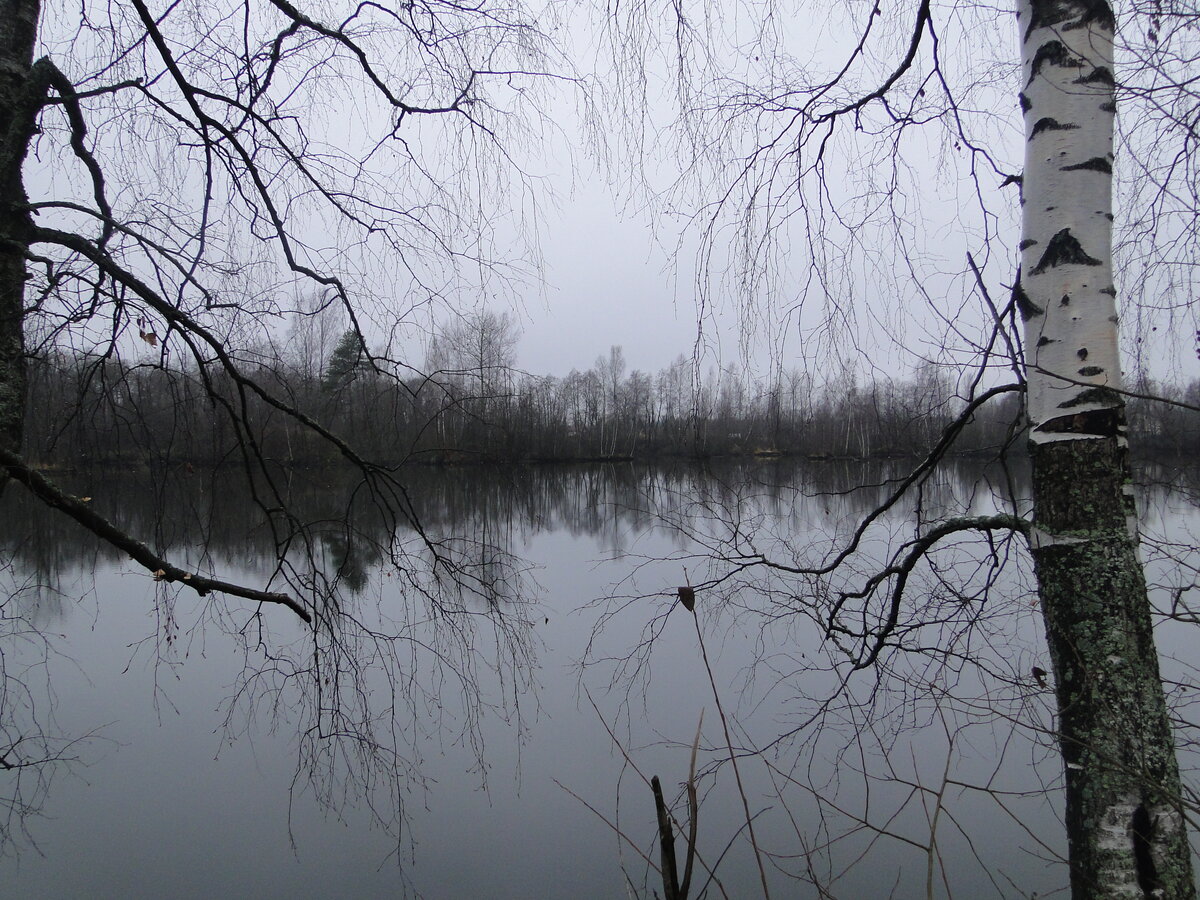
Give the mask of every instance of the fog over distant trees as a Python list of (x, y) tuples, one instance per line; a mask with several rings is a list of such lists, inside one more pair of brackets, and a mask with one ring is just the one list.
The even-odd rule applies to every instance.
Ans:
[[(266, 348), (242, 361), (243, 367), (364, 453), (392, 462), (561, 461), (607, 458), (700, 457), (737, 454), (878, 457), (924, 454), (966, 406), (949, 371), (929, 366), (908, 377), (864, 379), (847, 370), (830, 380), (799, 369), (777, 369), (769, 378), (715, 365), (698, 366), (684, 353), (656, 373), (627, 368), (621, 346), (613, 346), (584, 371), (542, 375), (521, 371), (516, 356), (518, 325), (509, 315), (488, 311), (449, 322), (430, 340), (424, 376), (395, 377), (383, 369), (354, 329), (330, 330), (302, 318), (278, 349)], [(52, 415), (29, 416), (28, 456), (47, 465), (77, 466), (85, 462), (214, 463), (230, 460), (238, 439), (227, 416), (219, 415), (210, 387), (231, 398), (235, 386), (210, 377), (207, 388), (193, 369), (159, 356), (139, 361), (50, 351), (30, 367), (30, 406)], [(1172, 398), (1179, 406), (1130, 397), (1131, 428), (1140, 451), (1153, 454), (1183, 454), (1200, 439), (1200, 422), (1189, 407), (1200, 405), (1200, 380), (1181, 386), (1143, 382), (1134, 393)], [(337, 458), (333, 448), (303, 425), (264, 404), (252, 404), (247, 426), (265, 456), (281, 464), (321, 464)], [(1015, 391), (1003, 401), (975, 411), (957, 448), (961, 453), (1023, 448), (1020, 402)]]
[[(329, 317), (299, 317), (278, 348), (265, 347), (241, 361), (245, 370), (372, 457), (390, 462), (561, 461), (607, 458), (700, 457), (737, 454), (872, 457), (915, 455), (927, 452), (966, 405), (950, 372), (930, 365), (907, 377), (865, 379), (846, 369), (831, 379), (799, 369), (777, 369), (768, 377), (696, 362), (682, 353), (657, 373), (628, 368), (620, 345), (611, 347), (588, 370), (542, 375), (521, 371), (516, 352), (520, 329), (511, 315), (485, 310), (443, 324), (430, 340), (423, 375), (398, 377), (373, 355), (356, 330), (330, 325)], [(206, 387), (194, 369), (159, 354), (139, 361), (50, 351), (36, 359), (30, 369), (30, 406), (52, 415), (29, 416), (29, 457), (48, 465), (77, 466), (85, 462), (218, 463), (231, 459), (239, 437), (208, 391), (232, 397), (234, 386), (211, 376)], [(1200, 422), (1188, 406), (1200, 406), (1200, 380), (1181, 386), (1143, 382), (1134, 393), (1169, 397), (1181, 406), (1130, 398), (1131, 425), (1140, 450), (1155, 454), (1183, 454), (1200, 439)], [(321, 464), (337, 458), (334, 449), (304, 425), (264, 404), (252, 404), (247, 426), (265, 456), (281, 464)], [(1014, 391), (1004, 401), (975, 410), (957, 449), (962, 453), (1024, 448), (1019, 398)]]
[[(851, 378), (821, 384), (799, 370), (784, 371), (773, 381), (710, 365), (699, 372), (683, 354), (659, 372), (627, 370), (620, 347), (613, 347), (586, 370), (551, 376), (519, 372), (510, 364), (443, 359), (430, 377), (388, 378), (371, 366), (355, 332), (347, 330), (319, 369), (296, 358), (246, 360), (243, 367), (362, 451), (393, 464), (406, 461), (543, 460), (776, 453), (827, 456), (882, 456), (925, 452), (962, 406), (949, 379), (932, 369), (910, 379), (860, 383)], [(29, 419), (28, 456), (44, 464), (69, 466), (121, 461), (217, 463), (232, 457), (238, 438), (198, 377), (189, 367), (54, 352), (40, 359), (30, 372), (30, 403), (55, 415)], [(264, 456), (281, 463), (316, 464), (336, 459), (336, 452), (304, 427), (267, 406), (254, 404), (246, 422)], [(1016, 400), (989, 410), (973, 425), (973, 449), (997, 447), (1015, 434)], [(230, 397), (236, 386), (209, 379)], [(447, 353), (437, 346), (430, 356)]]

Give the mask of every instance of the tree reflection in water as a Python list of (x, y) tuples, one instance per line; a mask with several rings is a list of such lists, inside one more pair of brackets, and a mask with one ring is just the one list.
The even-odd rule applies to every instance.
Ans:
[[(286, 558), (292, 579), (309, 578), (358, 628), (334, 663), (359, 696), (304, 694), (296, 682), (313, 657), (311, 632), (216, 601), (192, 601), (131, 572), (116, 553), (12, 490), (3, 498), (3, 547), (10, 564), (3, 614), (6, 736), (47, 738), (43, 755), (77, 759), (107, 772), (148, 744), (175, 783), (212, 764), (225, 786), (177, 813), (239, 835), (254, 848), (293, 835), (301, 858), (269, 863), (255, 876), (228, 860), (244, 889), (258, 877), (314, 890), (323, 876), (305, 862), (315, 845), (362, 879), (359, 894), (374, 894), (409, 874), (426, 896), (611, 896), (622, 888), (621, 865), (648, 897), (657, 877), (598, 818), (552, 783), (554, 777), (651, 850), (654, 805), (576, 687), (588, 688), (613, 734), (645, 774), (659, 774), (678, 813), (697, 719), (707, 709), (699, 754), (700, 850), (710, 866), (734, 840), (716, 875), (730, 897), (756, 891), (757, 871), (739, 834), (742, 818), (694, 631), (674, 599), (685, 578), (697, 586), (697, 613), (736, 748), (746, 753), (747, 793), (774, 886), (794, 896), (792, 877), (819, 882), (837, 896), (872, 896), (896, 883), (902, 896), (926, 888), (929, 860), (952, 894), (1049, 890), (1064, 882), (1049, 698), (1031, 673), (1041, 660), (1038, 618), (1020, 565), (997, 577), (988, 555), (952, 544), (922, 576), (923, 608), (905, 611), (896, 640), (870, 669), (848, 672), (863, 641), (851, 632), (827, 634), (828, 610), (796, 610), (793, 592), (711, 578), (737, 553), (820, 553), (887, 493), (887, 464), (774, 462), (697, 467), (579, 466), (414, 471), (408, 480), (415, 516), (495, 591), (492, 603), (463, 595), (451, 609), (443, 595), (406, 607), (392, 583), (410, 575), (391, 561), (396, 524), (364, 501), (345, 515), (337, 476), (290, 473), (291, 507), (316, 539)], [(257, 506), (218, 474), (175, 471), (157, 477), (78, 473), (70, 486), (193, 566), (235, 571), (262, 584), (277, 576), (275, 534)], [(7, 784), (9, 841), (26, 821), (54, 864), (68, 835), (80, 859), (99, 865), (62, 821), (24, 820), (19, 813), (44, 807), (54, 816), (60, 787), (70, 820), (94, 821), (94, 806), (137, 797), (148, 822), (161, 816), (167, 788), (141, 774), (82, 790), (72, 778), (44, 793), (53, 766), (35, 767)], [(988, 482), (1003, 477), (965, 461), (921, 492), (924, 513), (987, 512)], [(1172, 597), (1158, 558), (1177, 557), (1195, 512), (1160, 485), (1143, 500), (1148, 530), (1173, 539), (1176, 546), (1146, 548), (1161, 596)], [(384, 742), (338, 741), (337, 728), (360, 726), (329, 713), (339, 703), (367, 717)], [(193, 896), (212, 895), (220, 878), (200, 867), (190, 875)], [(327, 834), (309, 794), (352, 826)], [(1167, 661), (1179, 698), (1196, 682), (1192, 669)], [(889, 513), (886, 532), (904, 535), (917, 509)], [(503, 592), (523, 578), (541, 594)], [(37, 859), (26, 854), (18, 868), (37, 875)], [(136, 744), (74, 743), (94, 731), (101, 740)], [(404, 866), (384, 865), (389, 844)], [(1187, 488), (1158, 470), (1152, 480)], [(46, 895), (70, 896), (66, 881)]]

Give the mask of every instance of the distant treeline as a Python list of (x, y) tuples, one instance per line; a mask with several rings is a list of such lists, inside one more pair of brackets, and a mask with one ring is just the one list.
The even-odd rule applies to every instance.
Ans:
[[(505, 365), (445, 368), (423, 377), (395, 377), (366, 355), (356, 334), (348, 331), (321, 365), (262, 359), (241, 359), (241, 372), (292, 408), (320, 423), (368, 458), (390, 464), (412, 461), (644, 459), (752, 454), (866, 458), (920, 454), (928, 451), (965, 405), (948, 378), (931, 368), (909, 380), (860, 384), (850, 378), (818, 385), (801, 372), (784, 372), (767, 381), (713, 368), (699, 378), (691, 362), (682, 357), (656, 374), (627, 370), (619, 347), (587, 369), (560, 377), (524, 375)], [(31, 361), (27, 447), (28, 457), (45, 464), (219, 462), (237, 457), (245, 449), (284, 464), (321, 464), (338, 458), (334, 445), (224, 372), (53, 352)], [(1132, 436), (1138, 447), (1159, 454), (1193, 452), (1200, 437), (1200, 416), (1193, 410), (1135, 399), (1131, 401)], [(988, 453), (1006, 444), (1020, 447), (1020, 398), (1016, 393), (1000, 396), (976, 412), (957, 445), (958, 452)], [(1169, 393), (1177, 400), (1200, 403), (1200, 382)]]

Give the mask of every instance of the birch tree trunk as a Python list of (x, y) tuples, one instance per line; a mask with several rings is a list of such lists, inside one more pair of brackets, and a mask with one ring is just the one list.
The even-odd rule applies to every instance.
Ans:
[(1072, 891), (1075, 900), (1110, 898), (1190, 898), (1196, 896), (1180, 802), (1180, 782), (1154, 642), (1147, 591), (1137, 549), (1136, 520), (1129, 481), (1111, 256), (1113, 131), (1115, 110), (1112, 10), (1104, 0), (1019, 0), (1026, 142), (1020, 275), (1014, 293), (1024, 320), (1035, 519), (1032, 550), (1056, 683), (1061, 749), (1065, 764), (1066, 812)]

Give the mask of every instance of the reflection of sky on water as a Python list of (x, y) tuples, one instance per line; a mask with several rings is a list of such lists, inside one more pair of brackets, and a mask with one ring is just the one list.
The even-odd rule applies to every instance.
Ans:
[[(30, 822), (42, 856), (29, 850), (4, 862), (1, 895), (37, 897), (394, 896), (407, 880), (427, 897), (596, 897), (623, 895), (622, 864), (640, 887), (646, 865), (559, 783), (618, 823), (647, 853), (652, 851), (653, 804), (648, 790), (612, 745), (588, 699), (576, 690), (582, 682), (644, 775), (659, 774), (670, 800), (687, 774), (689, 747), (701, 710), (705, 720), (699, 765), (722, 758), (720, 729), (691, 619), (680, 607), (657, 622), (656, 643), (643, 675), (629, 685), (609, 689), (610, 660), (637, 646), (648, 624), (667, 609), (665, 598), (682, 579), (679, 560), (660, 560), (688, 547), (645, 509), (647, 499), (685, 511), (707, 490), (708, 505), (729, 508), (737, 493), (686, 475), (528, 475), (490, 482), (493, 495), (482, 497), (497, 512), (521, 510), (506, 528), (514, 550), (541, 567), (535, 573), (543, 598), (533, 610), (537, 691), (521, 694), (505, 715), (485, 715), (480, 731), (487, 771), (480, 773), (449, 702), (445, 728), (421, 738), (414, 751), (426, 786), (413, 785), (407, 797), (408, 827), (401, 840), (403, 875), (395, 866), (395, 840), (372, 827), (364, 810), (345, 810), (344, 821), (324, 814), (302, 777), (288, 804), (296, 757), (294, 731), (263, 713), (230, 744), (222, 734), (222, 708), (241, 663), (232, 642), (181, 593), (173, 605), (180, 636), (166, 661), (158, 660), (153, 641), (162, 631), (149, 579), (107, 556), (78, 546), (65, 550), (54, 522), (29, 522), (39, 555), (61, 564), (50, 580), (55, 588), (28, 593), (47, 604), (36, 618), (41, 627), (67, 635), (50, 663), (56, 724), (62, 733), (98, 732), (82, 753), (88, 765), (56, 779), (42, 819)], [(905, 785), (877, 780), (889, 773), (937, 788), (946, 767), (949, 740), (917, 678), (873, 700), (866, 672), (854, 686), (861, 705), (843, 705), (819, 742), (768, 756), (791, 813), (812, 846), (852, 826), (827, 809), (824, 828), (813, 796), (788, 777), (880, 825), (904, 806), (891, 825), (908, 838), (927, 841), (926, 806)], [(805, 624), (761, 631), (758, 622), (722, 609), (701, 608), (706, 642), (726, 711), (756, 744), (796, 722), (806, 702), (799, 695), (824, 696), (830, 673), (808, 669), (819, 637)], [(1038, 858), (1062, 849), (1059, 829), (1043, 797), (1007, 798), (1019, 822), (983, 793), (949, 787), (937, 837), (955, 896), (1018, 896), (1009, 879), (1027, 893), (1063, 883), (1062, 870)], [(1022, 792), (1057, 779), (1058, 763), (1042, 744), (1010, 738), (994, 711), (1008, 712), (1011, 698), (966, 669), (952, 689), (980, 701), (974, 721), (954, 736), (950, 777)], [(875, 842), (868, 864), (857, 866), (832, 886), (836, 896), (881, 896), (899, 882), (898, 897), (924, 890), (926, 857), (901, 841)], [(795, 831), (765, 768), (756, 759), (742, 761), (757, 833), (785, 870), (803, 869)], [(806, 482), (808, 499), (758, 488), (753, 501), (790, 528), (854, 513), (864, 501), (828, 493), (842, 484)], [(742, 815), (728, 767), (703, 785), (699, 840), (712, 861), (735, 833)], [(1147, 531), (1181, 540), (1199, 527), (1193, 507), (1153, 492), (1144, 503)], [(463, 522), (474, 476), (449, 480), (429, 493), (440, 500), (425, 510), (430, 522)], [(740, 841), (718, 871), (729, 897), (755, 896), (758, 871)], [(214, 552), (228, 573), (250, 579), (264, 571), (261, 562), (242, 569), (248, 524)], [(1038, 659), (1036, 619), (1029, 611), (1012, 621), (1023, 632), (1006, 651), (1022, 670)], [(835, 848), (837, 865), (845, 865), (869, 844), (855, 836)], [(389, 603), (387, 581), (373, 565), (362, 585)], [(630, 596), (593, 635), (597, 617), (614, 604), (593, 603), (607, 594)], [(973, 860), (977, 852), (995, 866), (1002, 890), (997, 894)], [(501, 707), (511, 683), (482, 684), (485, 700)], [(941, 495), (936, 502), (987, 506), (979, 497)], [(1163, 636), (1169, 651), (1188, 646), (1180, 630)], [(1028, 717), (1046, 714), (1043, 698), (1021, 708)], [(771, 877), (788, 897), (799, 887), (774, 872)], [(898, 720), (872, 717), (886, 709), (912, 711)], [(859, 749), (853, 731), (877, 730)], [(973, 721), (962, 706), (954, 723)]]

